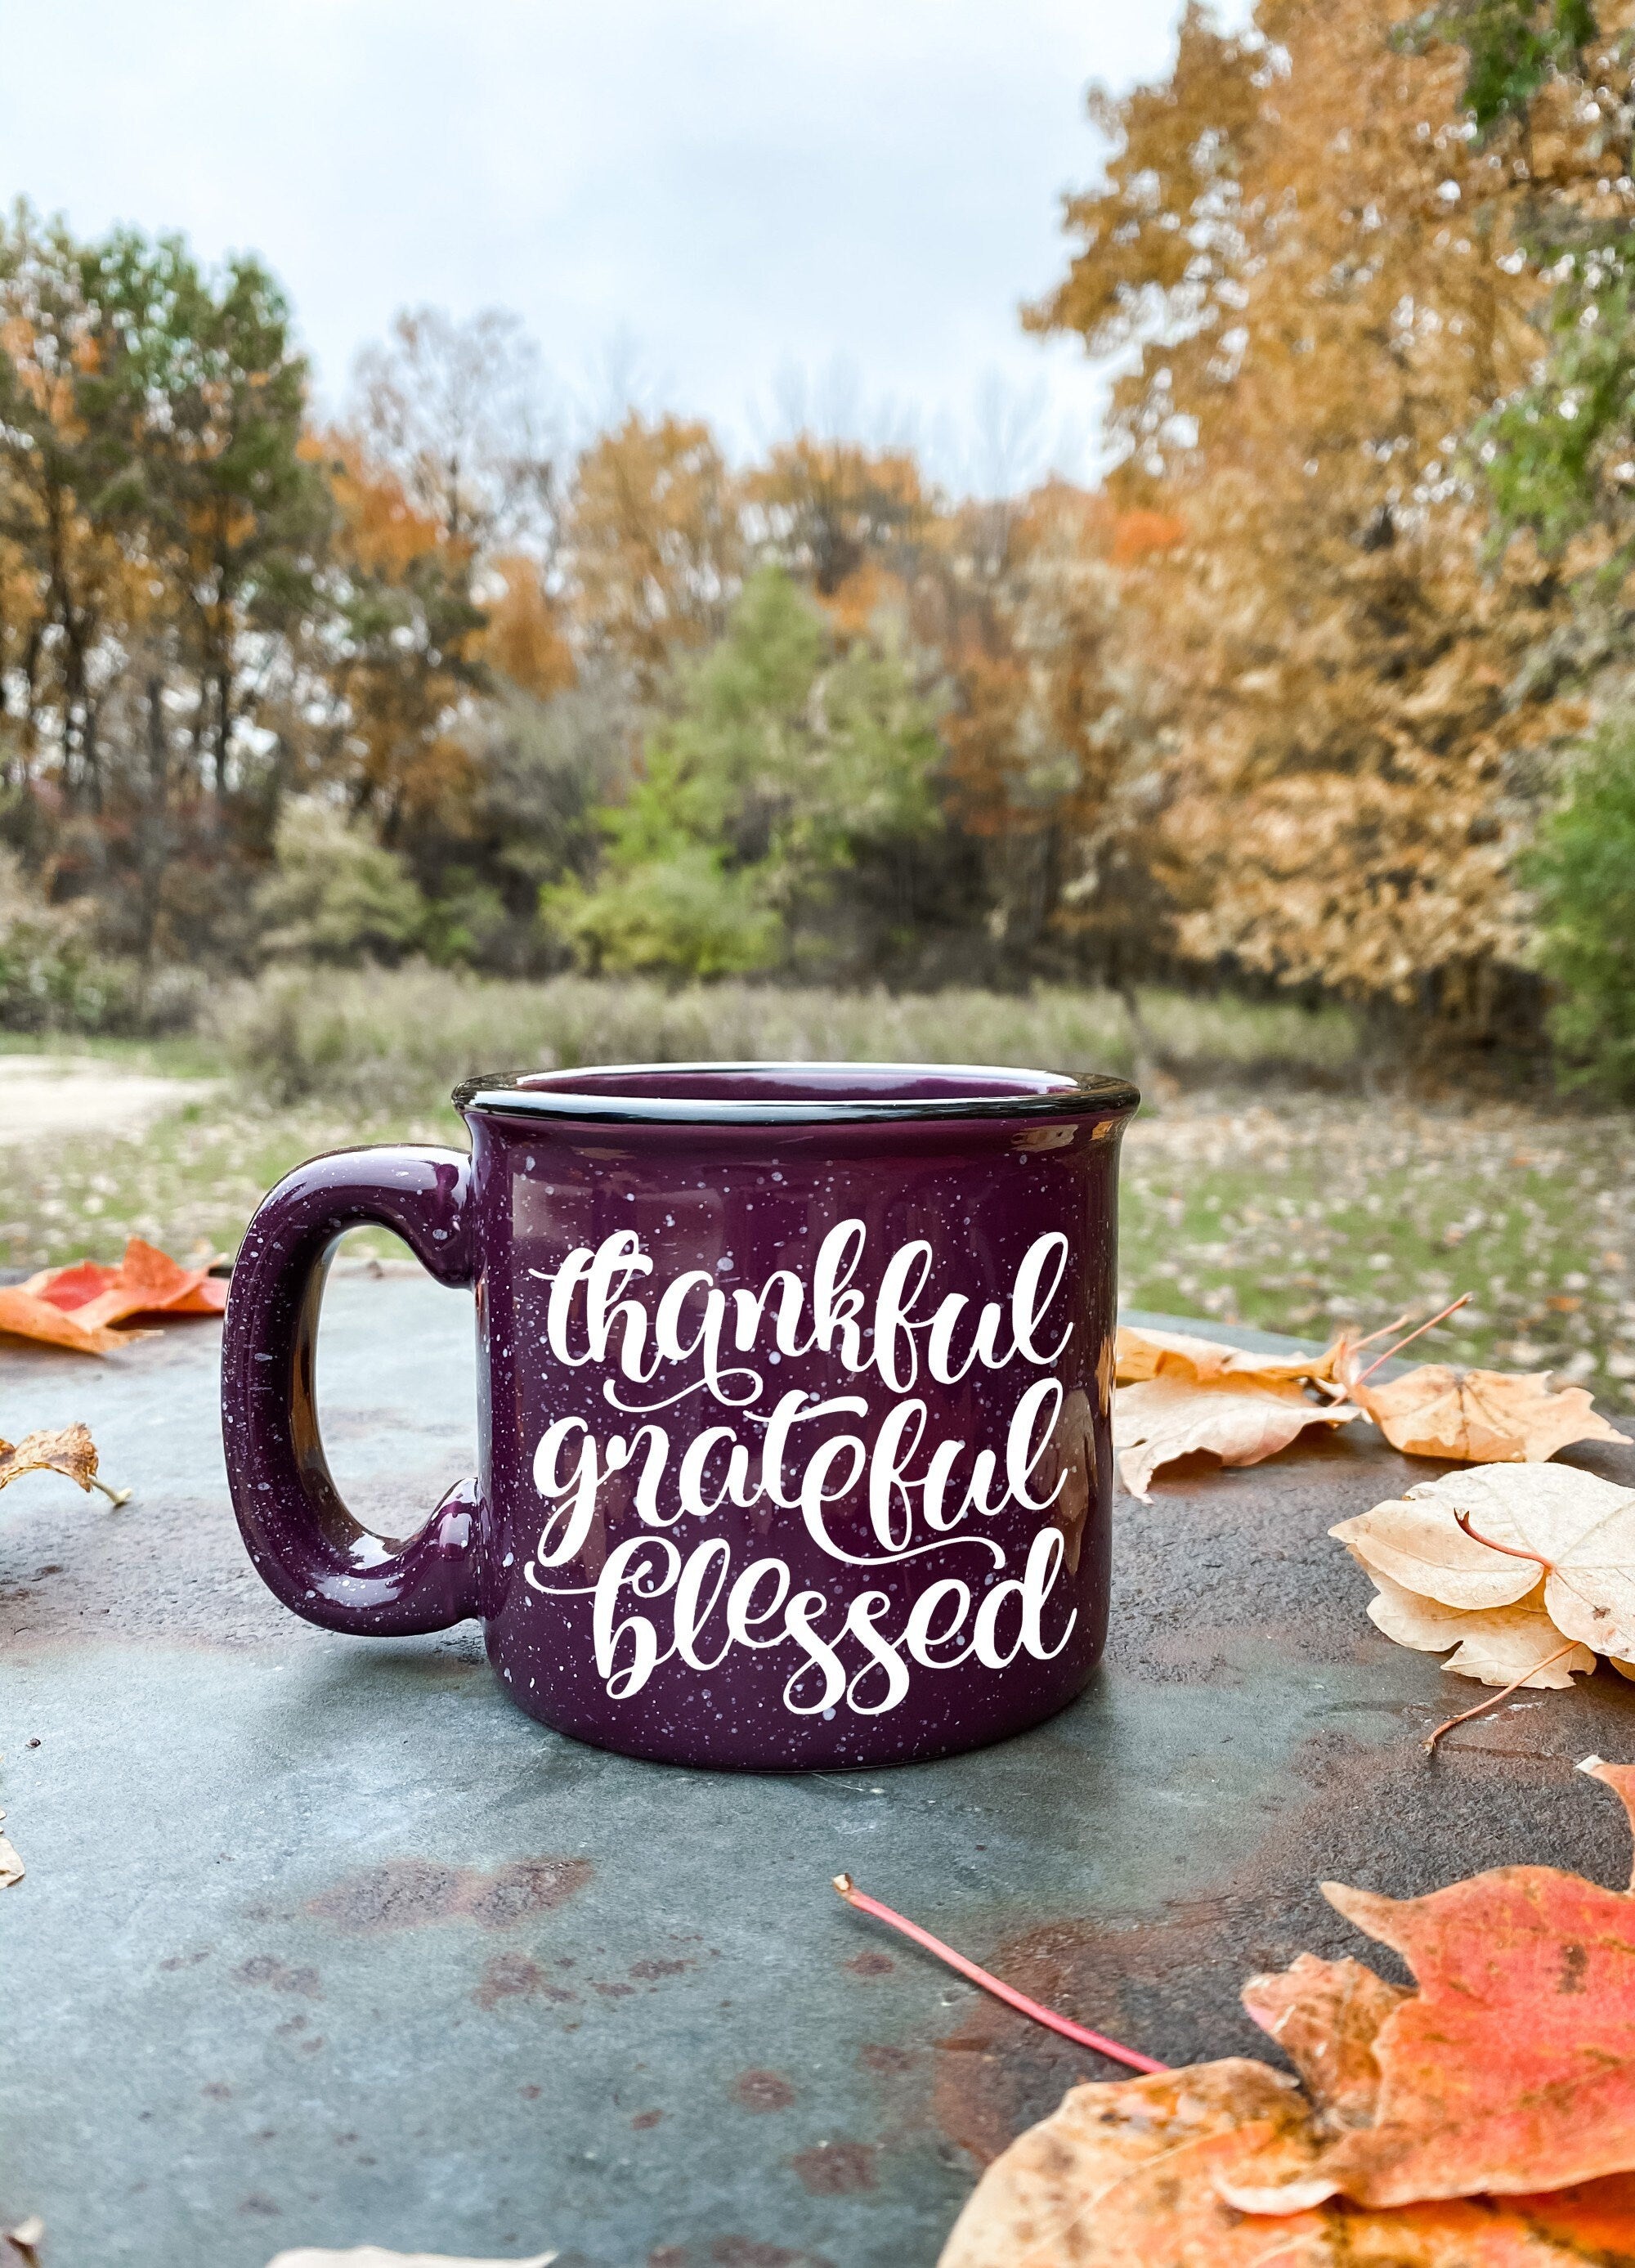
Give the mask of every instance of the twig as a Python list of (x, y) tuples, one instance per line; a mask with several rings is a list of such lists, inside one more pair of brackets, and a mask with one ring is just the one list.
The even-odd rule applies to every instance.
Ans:
[(1456, 1524), (1470, 1539), (1489, 1549), (1503, 1554), (1534, 1562), (1548, 1573), (1553, 1572), (1553, 1563), (1542, 1555), (1521, 1548), (1506, 1546), (1476, 1530), (1467, 1512), (1455, 1509), (1455, 1515)]
[(1168, 2066), (1059, 2015), (988, 1973), (924, 1929), (854, 1887), (849, 1874), (833, 1877), (834, 1889), (847, 1904), (891, 1926), (973, 1982), (1032, 2020), (1080, 2044), (1144, 2073), (1157, 2073), (1168, 2070)]
[(1573, 1650), (1577, 1641), (1570, 1640), (1550, 1655), (1521, 1674), (1501, 1690), (1475, 1706), (1446, 1720), (1436, 1727), (1424, 1743), (1425, 1753), (1432, 1754), (1441, 1737), (1455, 1727), (1498, 1706), (1533, 1675)]
[(1348, 1391), (1352, 1392), (1384, 1363), (1395, 1358), (1405, 1346), (1468, 1303), (1473, 1295), (1467, 1292), (1421, 1324), (1380, 1356), (1355, 1379), (1348, 1382)]

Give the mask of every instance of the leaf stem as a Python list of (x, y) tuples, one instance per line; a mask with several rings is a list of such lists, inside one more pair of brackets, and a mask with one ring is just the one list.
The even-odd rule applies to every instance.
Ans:
[(91, 1477), (91, 1485), (98, 1490), (107, 1498), (112, 1507), (115, 1509), (121, 1508), (130, 1500), (132, 1492), (131, 1489), (115, 1490), (94, 1474)]
[(842, 1898), (851, 1906), (891, 1926), (968, 1979), (1032, 2020), (1080, 2044), (1145, 2073), (1160, 2073), (1168, 2066), (1059, 2015), (992, 1976), (918, 1926), (855, 1888), (849, 1874), (841, 1874), (833, 1878), (834, 1887)]
[(1548, 1573), (1553, 1572), (1553, 1563), (1542, 1555), (1521, 1548), (1506, 1546), (1475, 1529), (1466, 1511), (1455, 1510), (1455, 1523), (1470, 1539), (1489, 1549), (1503, 1554), (1534, 1562)]
[(1468, 1291), (1418, 1327), (1393, 1346), (1389, 1347), (1354, 1380), (1349, 1381), (1348, 1391), (1352, 1392), (1384, 1363), (1393, 1359), (1407, 1345), (1468, 1303), (1473, 1295)]
[(1529, 1678), (1573, 1650), (1577, 1641), (1568, 1640), (1565, 1644), (1515, 1678), (1508, 1684), (1481, 1703), (1446, 1720), (1436, 1727), (1424, 1743), (1425, 1753), (1432, 1754), (1441, 1737), (1459, 1725), (1493, 1709), (1504, 1701)]
[(1350, 1351), (1355, 1352), (1402, 1329), (1409, 1322), (1410, 1316), (1409, 1312), (1404, 1312), (1391, 1322), (1357, 1340), (1350, 1343)]

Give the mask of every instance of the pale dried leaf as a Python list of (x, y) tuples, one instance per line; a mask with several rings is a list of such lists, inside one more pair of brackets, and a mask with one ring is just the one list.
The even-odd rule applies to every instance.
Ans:
[(46, 2225), (41, 2215), (33, 2214), (5, 2233), (5, 2242), (26, 2259), (32, 2262), (43, 2241), (46, 2232)]
[(1153, 1473), (1161, 1466), (1196, 1452), (1210, 1451), (1229, 1467), (1256, 1464), (1284, 1449), (1308, 1426), (1344, 1425), (1360, 1414), (1351, 1404), (1321, 1405), (1308, 1399), (1298, 1381), (1266, 1381), (1229, 1377), (1211, 1383), (1161, 1375), (1118, 1389), (1115, 1396), (1114, 1438), (1124, 1486), (1145, 1501)]
[[(1218, 2198), (1209, 2181), (1216, 2149), (1246, 2133), (1256, 2157), (1284, 2131), (1301, 2139), (1308, 2129), (1306, 2109), (1292, 2081), (1257, 2061), (1232, 2058), (1135, 2080), (1074, 2088), (1052, 2116), (1027, 2131), (988, 2168), (948, 2236), (937, 2268), (1128, 2268), (1157, 2213), (1167, 2211), (1183, 2224), (1198, 2258), (1244, 2268), (1256, 2254), (1236, 2242), (1236, 2213)], [(1188, 2257), (1177, 2243), (1156, 2251), (1162, 2262)], [(1256, 2250), (1264, 2248), (1264, 2229), (1255, 2232)]]
[(1431, 1492), (1437, 1484), (1417, 1485), (1406, 1498), (1389, 1499), (1329, 1529), (1372, 1577), (1388, 1579), (1404, 1589), (1458, 1610), (1494, 1609), (1519, 1602), (1536, 1587), (1543, 1572), (1534, 1563), (1495, 1552), (1466, 1535), (1455, 1521), (1453, 1507)]
[(1378, 1592), (1367, 1609), (1371, 1620), (1393, 1642), (1420, 1651), (1437, 1652), (1456, 1649), (1442, 1665), (1446, 1670), (1501, 1687), (1519, 1680), (1525, 1687), (1556, 1689), (1570, 1686), (1573, 1675), (1594, 1671), (1594, 1652), (1580, 1644), (1562, 1653), (1563, 1638), (1544, 1608), (1542, 1581), (1521, 1603), (1500, 1609), (1459, 1610), (1410, 1591), (1381, 1574), (1373, 1573)]
[(0, 1490), (25, 1473), (47, 1469), (61, 1473), (88, 1492), (97, 1472), (99, 1453), (85, 1425), (77, 1422), (63, 1429), (29, 1433), (17, 1446), (0, 1440)]
[(1245, 1381), (1323, 1381), (1330, 1378), (1344, 1342), (1315, 1355), (1283, 1358), (1242, 1350), (1203, 1337), (1120, 1325), (1116, 1334), (1116, 1381), (1121, 1386), (1162, 1376), (1198, 1383), (1226, 1379)]
[[(1450, 1521), (1462, 1511), (1479, 1535), (1498, 1544), (1534, 1553), (1549, 1564), (1543, 1598), (1550, 1617), (1564, 1637), (1624, 1659), (1635, 1658), (1635, 1492), (1573, 1468), (1550, 1466), (1528, 1469), (1500, 1465), (1448, 1474), (1412, 1490), (1412, 1498), (1436, 1505)], [(1505, 1561), (1525, 1572), (1527, 1561)], [(1488, 1556), (1497, 1564), (1505, 1557), (1496, 1550)]]
[(1592, 1440), (1627, 1445), (1630, 1440), (1594, 1410), (1591, 1394), (1579, 1386), (1551, 1391), (1549, 1373), (1519, 1375), (1425, 1364), (1385, 1384), (1368, 1383), (1355, 1375), (1358, 1365), (1342, 1359), (1337, 1373), (1356, 1402), (1380, 1427), (1392, 1446), (1407, 1454), (1476, 1463), (1546, 1461), (1572, 1443)]
[(25, 1877), (26, 1870), (19, 1856), (7, 1837), (0, 1832), (0, 1889), (14, 1886)]

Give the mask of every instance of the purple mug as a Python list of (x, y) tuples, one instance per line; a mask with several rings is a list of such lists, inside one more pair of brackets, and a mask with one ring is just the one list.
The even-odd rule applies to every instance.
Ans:
[[(1117, 1153), (1138, 1093), (1122, 1079), (964, 1066), (704, 1063), (475, 1078), (456, 1090), (472, 1152), (389, 1145), (318, 1157), (285, 1177), (258, 1209), (235, 1263), (225, 1328), (222, 1411), (232, 1502), (261, 1578), (293, 1611), (328, 1628), (369, 1636), (431, 1631), (475, 1616), (505, 1689), (547, 1726), (608, 1749), (687, 1764), (777, 1770), (877, 1765), (969, 1749), (1035, 1725), (1080, 1693), (1101, 1655), (1108, 1620)], [(336, 1238), (365, 1222), (392, 1228), (441, 1283), (475, 1290), (481, 1464), (405, 1543), (385, 1542), (350, 1518), (328, 1471), (315, 1415), (314, 1341), (324, 1275)]]

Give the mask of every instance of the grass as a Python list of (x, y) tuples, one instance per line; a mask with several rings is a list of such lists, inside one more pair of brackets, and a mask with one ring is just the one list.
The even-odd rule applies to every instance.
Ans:
[(1581, 1116), (1493, 1104), (1455, 1109), (1410, 1101), (1285, 1095), (1274, 1103), (1202, 1094), (1174, 1099), (1160, 1116), (1139, 1120), (1125, 1145), (1120, 1278), (1128, 1304), (1319, 1336), (1351, 1323), (1369, 1330), (1404, 1311), (1425, 1317), (1468, 1290), (1473, 1302), (1419, 1343), (1425, 1358), (1522, 1370), (1552, 1369), (1626, 1409), (1635, 1407), (1635, 1167), (1630, 1116)]
[[(11, 1154), (6, 1173), (7, 1218), (0, 1220), (0, 1268), (33, 1270), (81, 1257), (115, 1260), (133, 1233), (183, 1258), (203, 1248), (232, 1253), (262, 1194), (297, 1162), (320, 1152), (394, 1139), (459, 1144), (464, 1132), (453, 1110), (368, 1117), (313, 1103), (277, 1107), (228, 1092), (209, 1102), (193, 1102), (153, 1123), (144, 1134), (78, 1138)], [(387, 1249), (391, 1241), (371, 1232), (364, 1248)]]
[[(1423, 1343), (1428, 1355), (1508, 1368), (1547, 1368), (1591, 1385), (1615, 1409), (1635, 1409), (1635, 1131), (1629, 1114), (1591, 1116), (1494, 1103), (1461, 1108), (1365, 1094), (1358, 1080), (1357, 1035), (1343, 1016), (1156, 995), (1142, 1000), (1143, 1020), (1167, 1070), (1126, 1141), (1122, 1218), (1123, 1292), (1130, 1305), (1321, 1336), (1348, 1322), (1368, 1329), (1405, 1309), (1425, 1315), (1466, 1289), (1474, 1303)], [(290, 1166), (319, 1150), (397, 1138), (459, 1141), (446, 1087), (468, 1071), (508, 1064), (784, 1055), (1028, 1061), (1064, 1068), (1130, 1068), (1136, 1049), (1122, 1005), (1108, 996), (1046, 990), (1024, 1000), (972, 991), (902, 1000), (728, 986), (670, 995), (653, 986), (480, 984), (429, 971), (279, 979), (228, 996), (210, 1032), (185, 1040), (99, 1044), (95, 1053), (137, 1067), (224, 1077), (220, 1095), (172, 1113), (140, 1138), (87, 1138), (11, 1154), (0, 1265), (31, 1268), (85, 1256), (114, 1257), (132, 1231), (182, 1255), (203, 1243), (231, 1251), (260, 1195)], [(86, 1052), (83, 1042), (33, 1042), (43, 1052)]]
[[(214, 1036), (225, 1057), (254, 1092), (285, 1101), (322, 1096), (366, 1109), (438, 1107), (457, 1080), (476, 1071), (622, 1061), (806, 1058), (991, 1062), (1130, 1071), (1138, 1045), (1123, 1002), (1111, 993), (1044, 987), (1024, 998), (970, 990), (907, 997), (725, 984), (668, 990), (654, 983), (561, 977), (535, 985), (480, 980), (416, 968), (390, 973), (277, 972), (226, 992), (213, 1011)], [(1144, 1045), (1163, 1065), (1188, 1075), (1348, 1077), (1358, 1068), (1359, 1035), (1346, 1012), (1151, 992), (1141, 1000)]]

